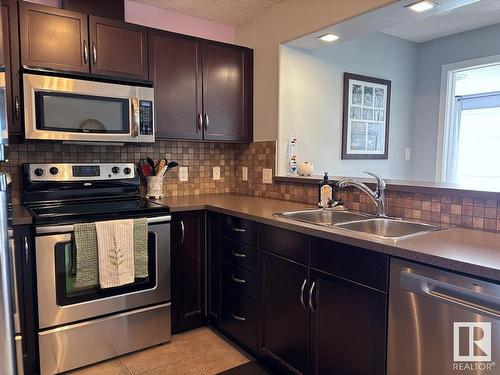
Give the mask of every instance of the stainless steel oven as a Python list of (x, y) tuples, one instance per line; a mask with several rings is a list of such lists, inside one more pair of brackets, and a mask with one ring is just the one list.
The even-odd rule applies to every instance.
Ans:
[(149, 346), (169, 341), (171, 336), (170, 326), (170, 215), (148, 217), (148, 278), (136, 279), (134, 283), (119, 287), (101, 290), (98, 285), (81, 289), (75, 288), (73, 225), (36, 226), (36, 268), (38, 297), (40, 364), (41, 374), (52, 374), (62, 372)]
[(25, 137), (32, 140), (46, 140), (72, 142), (140, 143), (147, 142), (154, 142), (154, 130), (153, 107), (154, 90), (150, 87), (128, 85), (33, 74), (23, 74)]

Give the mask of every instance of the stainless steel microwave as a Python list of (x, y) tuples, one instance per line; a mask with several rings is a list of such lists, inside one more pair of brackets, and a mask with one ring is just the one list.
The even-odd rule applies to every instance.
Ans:
[(29, 140), (46, 140), (72, 142), (138, 143), (149, 142), (154, 142), (154, 131), (153, 108), (154, 89), (150, 87), (126, 85), (41, 75), (29, 74), (23, 74), (25, 138)]

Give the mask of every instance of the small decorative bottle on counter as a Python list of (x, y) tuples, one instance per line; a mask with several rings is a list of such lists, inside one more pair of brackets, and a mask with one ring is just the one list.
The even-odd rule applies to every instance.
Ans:
[(318, 206), (322, 208), (327, 207), (328, 207), (328, 202), (332, 202), (333, 200), (334, 189), (334, 185), (333, 181), (330, 181), (328, 176), (328, 172), (325, 172), (323, 180), (319, 183), (319, 191)]

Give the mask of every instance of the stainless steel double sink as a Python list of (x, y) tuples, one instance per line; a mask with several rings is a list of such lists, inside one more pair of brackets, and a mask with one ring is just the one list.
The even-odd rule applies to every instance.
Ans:
[(306, 223), (343, 229), (365, 233), (379, 238), (392, 239), (396, 240), (406, 237), (438, 230), (439, 228), (433, 225), (424, 223), (413, 222), (400, 219), (380, 217), (368, 214), (349, 211), (340, 211), (320, 209), (307, 210), (278, 213), (277, 216)]

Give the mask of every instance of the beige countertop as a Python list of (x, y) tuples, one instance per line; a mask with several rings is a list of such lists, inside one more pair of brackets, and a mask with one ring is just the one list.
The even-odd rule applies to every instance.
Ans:
[(166, 197), (158, 202), (170, 207), (171, 212), (207, 209), (222, 213), (249, 219), (283, 228), (372, 250), (387, 254), (485, 278), (500, 281), (500, 234), (460, 228), (451, 228), (398, 240), (379, 239), (366, 234), (335, 228), (326, 227), (303, 223), (275, 216), (276, 212), (291, 211), (312, 208), (314, 206), (293, 202), (234, 194), (215, 194), (177, 197)]
[(15, 225), (23, 225), (28, 224), (28, 225), (32, 223), (32, 217), (25, 207), (22, 205), (15, 205), (15, 203), (12, 207), (12, 224)]

